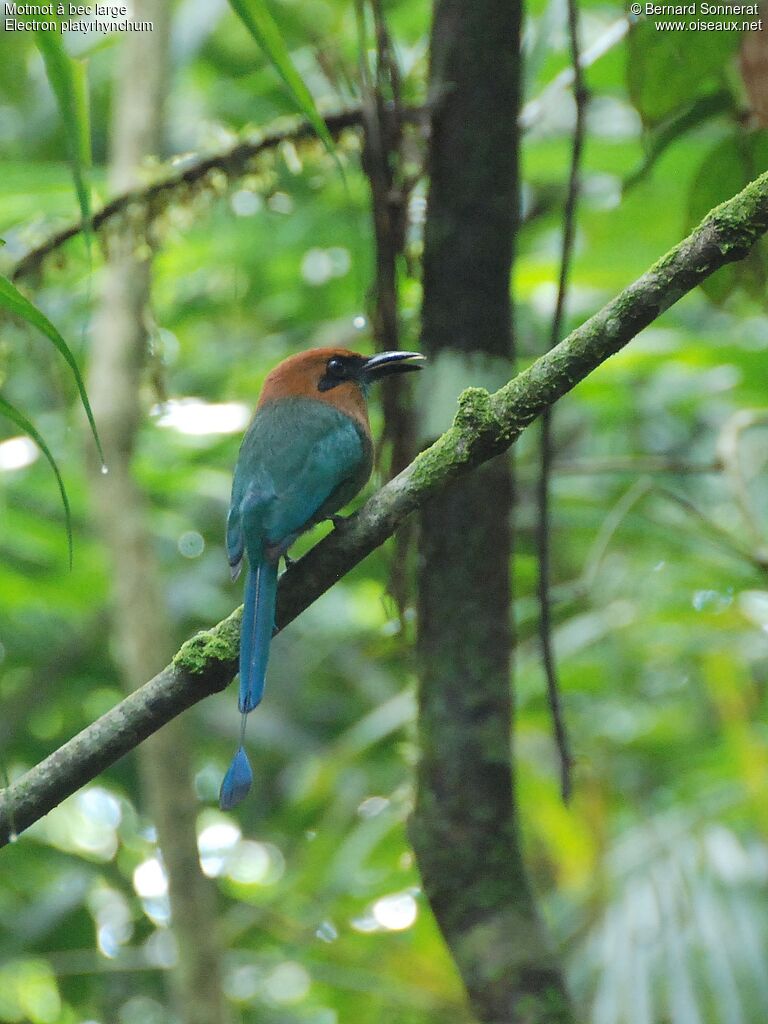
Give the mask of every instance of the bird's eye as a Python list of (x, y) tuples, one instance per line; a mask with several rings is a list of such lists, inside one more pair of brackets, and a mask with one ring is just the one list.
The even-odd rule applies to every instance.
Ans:
[(318, 390), (322, 392), (328, 391), (347, 381), (354, 379), (352, 370), (347, 359), (339, 356), (333, 356), (326, 363), (325, 370), (318, 383)]

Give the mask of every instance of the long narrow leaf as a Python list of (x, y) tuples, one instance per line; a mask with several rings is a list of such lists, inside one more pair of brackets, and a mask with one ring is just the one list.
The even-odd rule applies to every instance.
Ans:
[(326, 125), (318, 111), (311, 93), (295, 68), (278, 26), (269, 11), (264, 0), (229, 0), (231, 6), (243, 22), (253, 38), (265, 53), (287, 86), (302, 113), (312, 125), (328, 151), (336, 159), (334, 144)]
[(70, 349), (57, 329), (40, 310), (25, 298), (8, 279), (0, 274), (0, 306), (19, 316), (34, 326), (50, 339), (63, 356), (73, 372), (79, 393), (102, 463), (105, 461), (103, 451), (92, 411), (83, 380), (76, 361)]
[(17, 408), (0, 396), (0, 413), (15, 424), (36, 443), (48, 461), (56, 477), (65, 511), (65, 521), (68, 545), (69, 564), (71, 569), (73, 557), (73, 544), (70, 506), (64, 483), (57, 464), (45, 441), (32, 423)]
[(35, 33), (37, 45), (44, 59), (49, 80), (56, 97), (66, 133), (69, 158), (77, 197), (85, 229), (83, 233), (89, 256), (91, 244), (91, 209), (90, 172), (91, 162), (90, 123), (87, 90), (86, 64), (67, 55), (59, 32), (40, 31)]

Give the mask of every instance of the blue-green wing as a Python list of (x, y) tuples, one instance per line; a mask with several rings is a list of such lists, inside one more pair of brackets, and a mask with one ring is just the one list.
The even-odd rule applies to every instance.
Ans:
[[(243, 464), (242, 456), (245, 441), (236, 468), (234, 477), (231, 502), (227, 520), (226, 539), (227, 554), (233, 580), (238, 578), (242, 567), (242, 561), (248, 537), (253, 537), (255, 541), (262, 533), (262, 522), (275, 497), (275, 491), (269, 472), (250, 458)], [(253, 473), (247, 472), (253, 465)]]
[(244, 548), (259, 560), (265, 544), (271, 547), (286, 545), (306, 527), (342, 507), (364, 483), (370, 471), (371, 459), (370, 445), (353, 420), (326, 403), (304, 398), (291, 398), (270, 403), (259, 410), (243, 442), (235, 472), (228, 526), (227, 546), (231, 564), (239, 566)]
[(277, 543), (295, 535), (314, 522), (330, 515), (345, 504), (356, 492), (365, 480), (359, 481), (365, 453), (360, 433), (352, 421), (345, 417), (331, 431), (318, 437), (306, 448), (303, 463), (294, 477), (278, 490), (278, 498), (270, 508), (267, 517), (268, 536), (272, 543)]

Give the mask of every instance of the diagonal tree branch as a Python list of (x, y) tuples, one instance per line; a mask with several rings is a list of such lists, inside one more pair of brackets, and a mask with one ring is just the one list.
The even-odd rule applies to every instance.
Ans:
[[(625, 345), (645, 327), (720, 267), (743, 258), (757, 239), (768, 230), (768, 172), (716, 209), (688, 236), (631, 285), (565, 339), (493, 395), (476, 387), (462, 393), (453, 426), (376, 494), (342, 528), (329, 535), (283, 575), (279, 589), (277, 621), (281, 629), (394, 532), (407, 517), (450, 482), (508, 448), (534, 419)], [(205, 697), (224, 688), (236, 673), (240, 609), (227, 619), (184, 644), (171, 665), (0, 793), (0, 846), (9, 841), (179, 713)]]

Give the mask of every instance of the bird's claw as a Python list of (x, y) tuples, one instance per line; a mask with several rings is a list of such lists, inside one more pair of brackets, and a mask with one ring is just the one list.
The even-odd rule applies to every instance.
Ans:
[(334, 514), (328, 517), (332, 524), (335, 530), (339, 530), (344, 528), (348, 521), (348, 518), (338, 514)]

